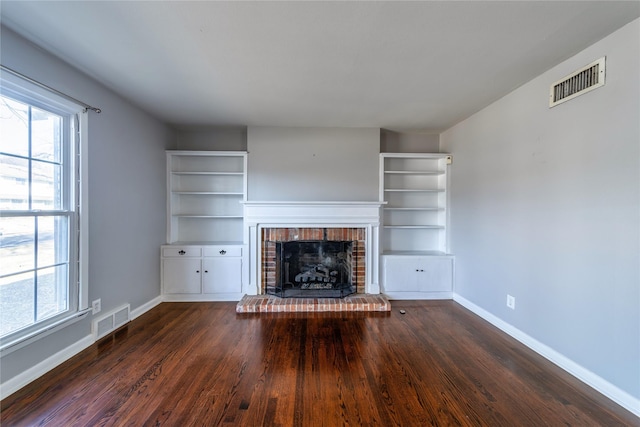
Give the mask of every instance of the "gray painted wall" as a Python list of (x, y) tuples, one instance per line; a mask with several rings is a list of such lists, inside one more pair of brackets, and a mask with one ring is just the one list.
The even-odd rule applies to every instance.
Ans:
[[(454, 163), (451, 172), (451, 248), (456, 257), (455, 292), (633, 396), (640, 399), (640, 224), (640, 128), (639, 45), (640, 21), (636, 20), (572, 58), (562, 63), (441, 135), (442, 149), (453, 153)], [(549, 85), (602, 56), (607, 56), (607, 78), (605, 86), (552, 109), (548, 108)], [(506, 308), (506, 293), (516, 296), (516, 311)]]
[(201, 150), (205, 151), (209, 150), (218, 151), (247, 151), (247, 131), (246, 127), (214, 127), (212, 128), (189, 128), (177, 129), (176, 139), (177, 143), (175, 148), (179, 150)]
[[(103, 110), (101, 114), (89, 113), (89, 131), (89, 301), (101, 298), (103, 311), (98, 316), (129, 302), (132, 310), (160, 295), (159, 246), (164, 242), (166, 222), (165, 169), (164, 151), (175, 139), (174, 133), (168, 128), (84, 75), (2, 26), (1, 37), (2, 64)], [(1, 358), (0, 382), (4, 382), (90, 334), (92, 316), (84, 320)]]
[(248, 201), (374, 201), (378, 199), (378, 161), (380, 142), (380, 130), (376, 128), (295, 128), (273, 127), (248, 127)]
[(440, 151), (439, 134), (435, 133), (400, 131), (395, 131), (382, 129), (380, 137), (380, 152), (419, 153), (436, 153)]

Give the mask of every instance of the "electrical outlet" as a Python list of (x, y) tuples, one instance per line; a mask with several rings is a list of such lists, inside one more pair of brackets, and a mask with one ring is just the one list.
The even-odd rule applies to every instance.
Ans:
[(507, 300), (506, 305), (513, 310), (515, 310), (515, 297), (511, 296), (512, 295), (507, 294)]
[(101, 310), (101, 299), (97, 299), (92, 302), (92, 314), (94, 314), (94, 315), (100, 312)]

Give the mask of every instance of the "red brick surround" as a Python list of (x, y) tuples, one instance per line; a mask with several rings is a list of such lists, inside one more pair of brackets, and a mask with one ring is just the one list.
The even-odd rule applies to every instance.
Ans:
[(352, 281), (356, 286), (356, 293), (365, 293), (365, 281), (366, 275), (365, 268), (366, 228), (320, 228), (263, 228), (261, 237), (262, 245), (261, 263), (262, 267), (261, 288), (260, 294), (265, 294), (266, 286), (275, 286), (277, 273), (276, 268), (276, 242), (283, 242), (313, 240), (324, 240), (326, 235), (326, 241), (353, 241), (352, 255), (354, 259), (356, 267), (353, 273)]

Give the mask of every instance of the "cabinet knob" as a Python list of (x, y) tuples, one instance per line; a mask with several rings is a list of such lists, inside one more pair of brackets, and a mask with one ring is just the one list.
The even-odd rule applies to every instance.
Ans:
[(222, 255), (225, 255), (226, 254), (226, 250), (221, 250), (218, 252)]
[(198, 270), (196, 270), (196, 273), (200, 273), (200, 271)]
[(208, 270), (203, 271), (206, 273), (208, 273)]
[(183, 255), (187, 252), (183, 251), (185, 250), (181, 250), (177, 253), (179, 253), (179, 255)]

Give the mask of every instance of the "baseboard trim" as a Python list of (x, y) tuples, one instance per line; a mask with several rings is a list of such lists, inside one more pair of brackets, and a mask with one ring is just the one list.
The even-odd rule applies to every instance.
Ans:
[(150, 301), (130, 311), (130, 320), (133, 320), (154, 308), (163, 302), (162, 296), (158, 296)]
[(58, 352), (29, 369), (8, 380), (0, 385), (0, 400), (4, 399), (56, 367), (87, 348), (91, 346), (94, 342), (94, 338), (91, 333), (83, 338), (66, 348)]
[(513, 326), (454, 292), (453, 300), (498, 328), (578, 379), (634, 414), (640, 418), (640, 399), (636, 398), (607, 381), (558, 352), (533, 338)]

